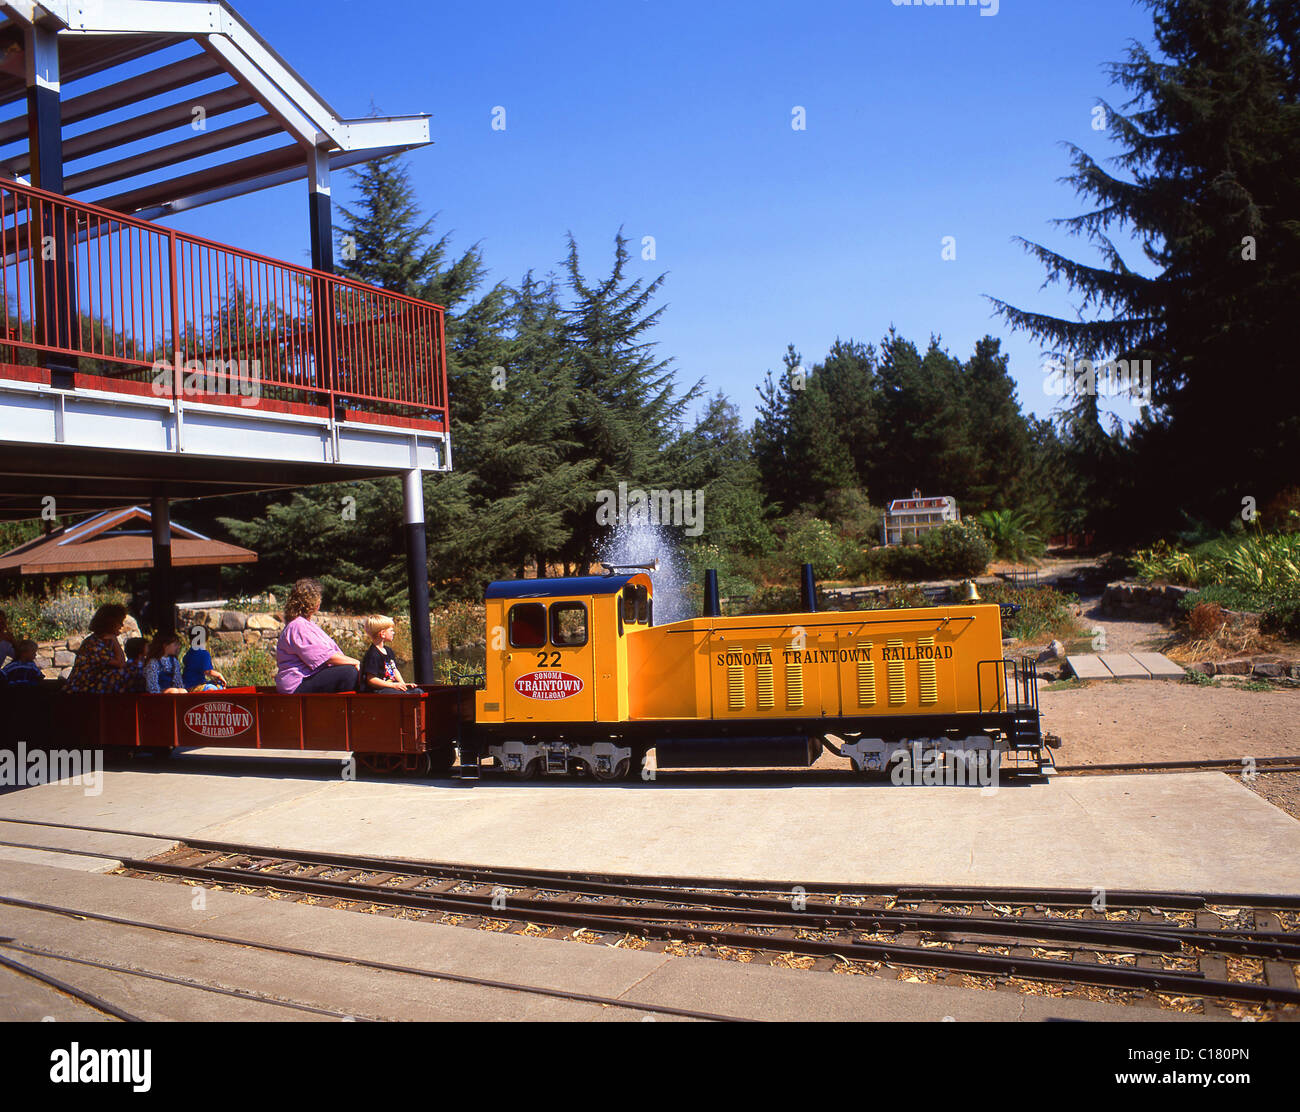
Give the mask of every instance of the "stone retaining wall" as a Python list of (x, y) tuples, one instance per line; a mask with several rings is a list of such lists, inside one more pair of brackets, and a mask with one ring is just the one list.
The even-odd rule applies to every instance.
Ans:
[(1229, 676), (1252, 677), (1256, 679), (1288, 679), (1300, 680), (1300, 661), (1276, 655), (1258, 655), (1216, 662), (1197, 662), (1185, 666), (1186, 671), (1199, 673), (1209, 676)]
[[(244, 645), (262, 645), (272, 651), (284, 624), (279, 615), (268, 613), (248, 613), (230, 610), (193, 610), (180, 608), (179, 618), (182, 631), (200, 627), (206, 631), (208, 648), (214, 657), (236, 655)], [(314, 620), (333, 638), (366, 639), (364, 624), (367, 618), (319, 613)]]
[(1114, 582), (1107, 584), (1099, 604), (1103, 616), (1135, 620), (1162, 619), (1174, 618), (1181, 600), (1193, 589), (1184, 587), (1168, 585), (1152, 585), (1128, 582)]

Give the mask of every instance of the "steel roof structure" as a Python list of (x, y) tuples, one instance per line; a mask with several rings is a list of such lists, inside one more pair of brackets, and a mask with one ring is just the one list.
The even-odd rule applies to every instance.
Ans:
[[(130, 215), (153, 219), (294, 180), (306, 179), (312, 192), (328, 197), (330, 171), (430, 144), (428, 114), (352, 119), (342, 118), (228, 3), (145, 0), (98, 0), (94, 4), (69, 0), (7, 0), (0, 7), (0, 111), (15, 105), (20, 111), (0, 119), (0, 174)], [(61, 145), (58, 180), (49, 172), (37, 176), (28, 147), (32, 87), (61, 92)], [(315, 268), (330, 269), (326, 255), (313, 242)]]
[[(160, 621), (172, 623), (172, 566), (193, 539), (176, 537), (170, 526), (170, 501), (401, 475), (416, 678), (433, 683), (422, 476), (452, 467), (443, 307), (334, 273), (331, 171), (429, 145), (429, 115), (342, 118), (225, 0), (0, 0), (0, 519), (101, 511), (128, 503), (148, 503), (152, 535), (150, 605)], [(162, 217), (296, 180), (306, 181), (312, 262), (311, 269), (153, 223)]]

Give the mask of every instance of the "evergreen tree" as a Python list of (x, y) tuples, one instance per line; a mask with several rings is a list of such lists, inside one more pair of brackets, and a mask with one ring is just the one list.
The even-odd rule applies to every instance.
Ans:
[[(1137, 425), (1126, 470), (1137, 478), (1129, 505), (1109, 511), (1103, 524), (1125, 533), (1168, 530), (1181, 509), (1220, 522), (1236, 515), (1246, 494), (1262, 502), (1288, 480), (1300, 431), (1300, 406), (1278, 403), (1294, 393), (1287, 356), (1300, 339), (1295, 308), (1300, 290), (1300, 98), (1295, 52), (1300, 18), (1294, 0), (1142, 0), (1153, 10), (1156, 54), (1136, 43), (1110, 72), (1114, 81), (1133, 94), (1122, 110), (1103, 104), (1124, 152), (1116, 161), (1126, 177), (1114, 176), (1076, 146), (1068, 179), (1095, 208), (1059, 223), (1097, 247), (1101, 265), (1080, 263), (1032, 242), (1025, 247), (1044, 264), (1049, 278), (1081, 296), (1081, 319), (1064, 319), (995, 303), (1008, 322), (1073, 358), (1152, 360), (1152, 403)], [(1127, 444), (1099, 439), (1094, 400), (1077, 402), (1066, 419), (1099, 454), (1081, 460), (1095, 486)], [(1139, 246), (1154, 274), (1146, 275), (1128, 262), (1112, 236), (1123, 231)]]
[(565, 268), (568, 291), (573, 301), (563, 309), (565, 344), (573, 362), (574, 417), (579, 443), (565, 458), (590, 474), (589, 502), (568, 515), (570, 538), (564, 549), (566, 561), (582, 566), (596, 556), (603, 528), (596, 520), (597, 491), (617, 489), (620, 482), (643, 488), (658, 486), (681, 489), (680, 454), (668, 450), (677, 442), (684, 410), (701, 393), (699, 383), (680, 393), (670, 360), (660, 358), (649, 335), (664, 309), (650, 307), (665, 278), (629, 280), (627, 240), (621, 231), (615, 236), (614, 261), (609, 275), (594, 283), (583, 277), (576, 240), (570, 235)]
[(762, 489), (766, 500), (780, 512), (792, 511), (798, 504), (800, 485), (793, 469), (789, 437), (793, 409), (805, 382), (801, 356), (791, 343), (783, 357), (783, 370), (777, 379), (768, 371), (762, 384), (756, 388), (760, 401), (752, 436), (752, 453), (761, 477)]
[(974, 353), (962, 368), (964, 425), (970, 450), (968, 468), (959, 479), (963, 500), (962, 511), (974, 514), (990, 509), (1023, 508), (1030, 492), (1027, 487), (1031, 448), (1030, 428), (1019, 408), (1015, 384), (1008, 371), (1009, 358), (1000, 351), (1000, 341), (988, 335), (978, 341)]
[(751, 436), (744, 428), (738, 407), (719, 391), (711, 397), (693, 428), (684, 437), (679, 449), (686, 488), (702, 490), (704, 495), (704, 518), (701, 542), (716, 546), (725, 554), (757, 555), (769, 551), (774, 542), (760, 485), (759, 470), (753, 458)]

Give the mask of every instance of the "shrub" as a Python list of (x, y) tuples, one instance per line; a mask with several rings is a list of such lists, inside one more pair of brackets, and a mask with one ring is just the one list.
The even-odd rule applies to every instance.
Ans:
[(982, 600), (989, 603), (1012, 604), (1021, 607), (1017, 612), (1003, 620), (1003, 636), (1032, 641), (1048, 636), (1066, 638), (1079, 635), (1082, 631), (1072, 612), (1072, 607), (1078, 601), (1075, 596), (1061, 593), (1049, 587), (1018, 587), (999, 582), (980, 588)]
[(800, 588), (788, 586), (767, 586), (759, 589), (743, 606), (743, 612), (751, 614), (796, 613), (803, 611)]
[(1267, 606), (1261, 615), (1260, 626), (1262, 631), (1281, 635), (1294, 640), (1300, 640), (1300, 595), (1276, 599)]
[(881, 508), (872, 505), (864, 492), (859, 488), (845, 488), (829, 491), (825, 499), (825, 516), (843, 535), (857, 546), (879, 543), (884, 512)]
[(850, 559), (850, 554), (856, 550), (844, 540), (830, 523), (816, 518), (794, 519), (782, 550), (783, 559), (796, 568), (806, 563), (812, 563), (817, 579), (837, 579), (845, 574), (845, 568)]
[(1213, 584), (1188, 593), (1179, 601), (1179, 610), (1186, 617), (1198, 606), (1204, 603), (1214, 603), (1226, 610), (1253, 612), (1260, 612), (1267, 608), (1269, 601), (1267, 597), (1256, 591), (1249, 591), (1223, 585)]
[(468, 602), (452, 602), (438, 612), (433, 618), (433, 629), (435, 645), (442, 646), (453, 652), (473, 646), (483, 641), (484, 609), (481, 604)]
[(988, 540), (995, 559), (1018, 563), (1027, 562), (1043, 554), (1047, 547), (1041, 536), (1034, 531), (1028, 515), (1020, 511), (1005, 510), (983, 512), (977, 519)]
[(991, 546), (978, 523), (973, 521), (951, 522), (923, 534), (920, 546), (925, 575), (936, 578), (970, 578), (983, 574), (992, 558)]
[(83, 632), (89, 630), (89, 622), (97, 607), (95, 599), (87, 595), (69, 595), (56, 598), (42, 605), (40, 612), (42, 620), (50, 627), (58, 631), (54, 636)]
[(17, 636), (39, 641), (57, 639), (88, 630), (90, 618), (98, 607), (106, 603), (129, 604), (129, 597), (118, 589), (91, 591), (84, 590), (61, 593), (50, 599), (43, 599), (30, 595), (19, 595), (0, 600), (0, 610), (5, 610), (10, 627)]
[(59, 636), (59, 629), (42, 616), (42, 606), (40, 602), (28, 596), (16, 596), (0, 601), (0, 609), (5, 612), (8, 624), (17, 639), (48, 640)]
[(1263, 592), (1270, 596), (1300, 594), (1300, 533), (1268, 534), (1255, 532), (1239, 536), (1225, 537), (1200, 545), (1193, 551), (1172, 547), (1163, 541), (1134, 553), (1133, 560), (1138, 576), (1147, 581), (1162, 580), (1195, 587), (1204, 587), (1216, 584), (1247, 592)]
[(229, 686), (271, 686), (275, 684), (276, 665), (274, 656), (262, 645), (245, 645), (229, 665), (221, 670)]

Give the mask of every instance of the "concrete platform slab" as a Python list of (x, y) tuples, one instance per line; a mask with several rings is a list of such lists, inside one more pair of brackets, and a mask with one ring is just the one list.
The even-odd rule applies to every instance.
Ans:
[[(193, 906), (191, 887), (16, 864), (5, 871), (5, 894), (81, 913), (84, 918), (0, 903), (0, 933), (45, 954), (19, 957), (144, 1019), (341, 1018), (476, 1020), (567, 1019), (681, 1019), (659, 1009), (683, 1009), (740, 1018), (806, 1020), (1161, 1020), (1198, 1018), (1152, 1008), (1129, 1008), (1105, 1003), (795, 970), (612, 948), (371, 916), (226, 892), (208, 892), (202, 908)], [(18, 1018), (53, 1006), (45, 985), (0, 980), (0, 1018)], [(350, 959), (398, 963), (441, 976), (394, 972), (264, 949), (267, 944), (312, 949)], [(583, 993), (606, 998), (606, 1003), (558, 998), (529, 988)], [(223, 943), (149, 928), (180, 927), (230, 939)], [(124, 901), (136, 926), (107, 922), (89, 916), (119, 914)], [(451, 975), (513, 983), (517, 988), (459, 983)], [(173, 984), (140, 976), (147, 973), (185, 982)]]
[(1150, 652), (1146, 653), (1135, 653), (1131, 654), (1136, 661), (1151, 674), (1152, 678), (1182, 678), (1186, 671), (1163, 654)]
[[(177, 837), (202, 837), (267, 846), (503, 866), (764, 879), (792, 884), (855, 882), (1300, 892), (1300, 823), (1221, 773), (1060, 778), (1051, 782), (1013, 782), (998, 789), (773, 783), (756, 786), (735, 778), (616, 785), (480, 782), (260, 782), (256, 776), (106, 773), (101, 796), (87, 797), (53, 784), (0, 796), (0, 818), (47, 818)], [(14, 841), (67, 843), (33, 826)]]
[(1067, 663), (1075, 676), (1082, 680), (1099, 679), (1106, 680), (1114, 678), (1112, 674), (1095, 654), (1082, 654), (1067, 656)]
[(1130, 653), (1115, 653), (1098, 654), (1101, 662), (1110, 672), (1115, 679), (1143, 679), (1150, 678), (1150, 672)]

